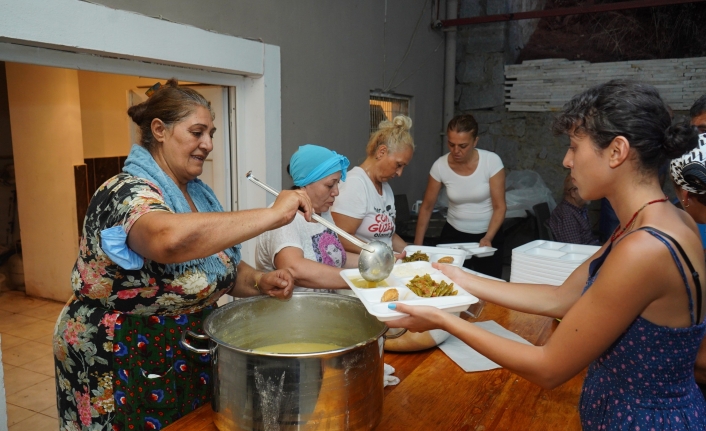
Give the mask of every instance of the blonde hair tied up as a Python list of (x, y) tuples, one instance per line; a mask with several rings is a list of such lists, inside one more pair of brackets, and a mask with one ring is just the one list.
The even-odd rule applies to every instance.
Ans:
[(414, 150), (414, 143), (409, 131), (412, 126), (412, 119), (404, 115), (397, 115), (392, 121), (386, 120), (380, 121), (378, 130), (372, 134), (366, 148), (367, 155), (371, 157), (374, 156), (379, 147), (385, 145), (390, 153), (394, 153), (408, 147)]

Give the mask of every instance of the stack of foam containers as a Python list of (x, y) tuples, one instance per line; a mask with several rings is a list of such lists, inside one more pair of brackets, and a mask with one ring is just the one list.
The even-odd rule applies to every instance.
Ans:
[(561, 285), (574, 270), (599, 250), (599, 246), (572, 244), (541, 240), (536, 240), (513, 249), (510, 282), (540, 284)]

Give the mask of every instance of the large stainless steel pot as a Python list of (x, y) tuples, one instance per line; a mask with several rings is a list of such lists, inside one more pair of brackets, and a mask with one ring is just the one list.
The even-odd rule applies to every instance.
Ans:
[[(287, 302), (263, 296), (234, 301), (216, 310), (204, 322), (205, 336), (186, 331), (181, 338), (185, 347), (195, 352), (212, 354), (214, 387), (213, 403), (214, 421), (219, 430), (278, 431), (303, 430), (373, 430), (381, 420), (383, 400), (383, 345), (387, 326), (368, 313), (360, 300), (348, 296), (318, 293), (297, 293)], [(253, 352), (253, 348), (291, 342), (336, 344), (342, 348), (332, 351), (304, 354), (277, 354)], [(197, 349), (184, 342), (186, 335), (209, 340), (210, 349)]]

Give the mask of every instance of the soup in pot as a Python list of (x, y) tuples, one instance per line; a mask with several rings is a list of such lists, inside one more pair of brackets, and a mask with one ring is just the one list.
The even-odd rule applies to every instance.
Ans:
[(254, 352), (271, 353), (279, 353), (288, 354), (307, 353), (322, 352), (340, 349), (342, 347), (334, 344), (318, 343), (295, 342), (293, 343), (286, 343), (264, 346), (252, 349)]

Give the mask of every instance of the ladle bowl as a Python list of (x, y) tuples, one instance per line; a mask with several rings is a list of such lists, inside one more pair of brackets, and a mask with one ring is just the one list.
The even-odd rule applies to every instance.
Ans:
[(358, 268), (361, 275), (364, 279), (370, 282), (378, 282), (383, 280), (389, 276), (394, 266), (395, 258), (392, 249), (385, 243), (376, 240), (368, 243), (367, 245), (375, 250), (372, 253), (363, 249), (360, 254), (358, 262)]

